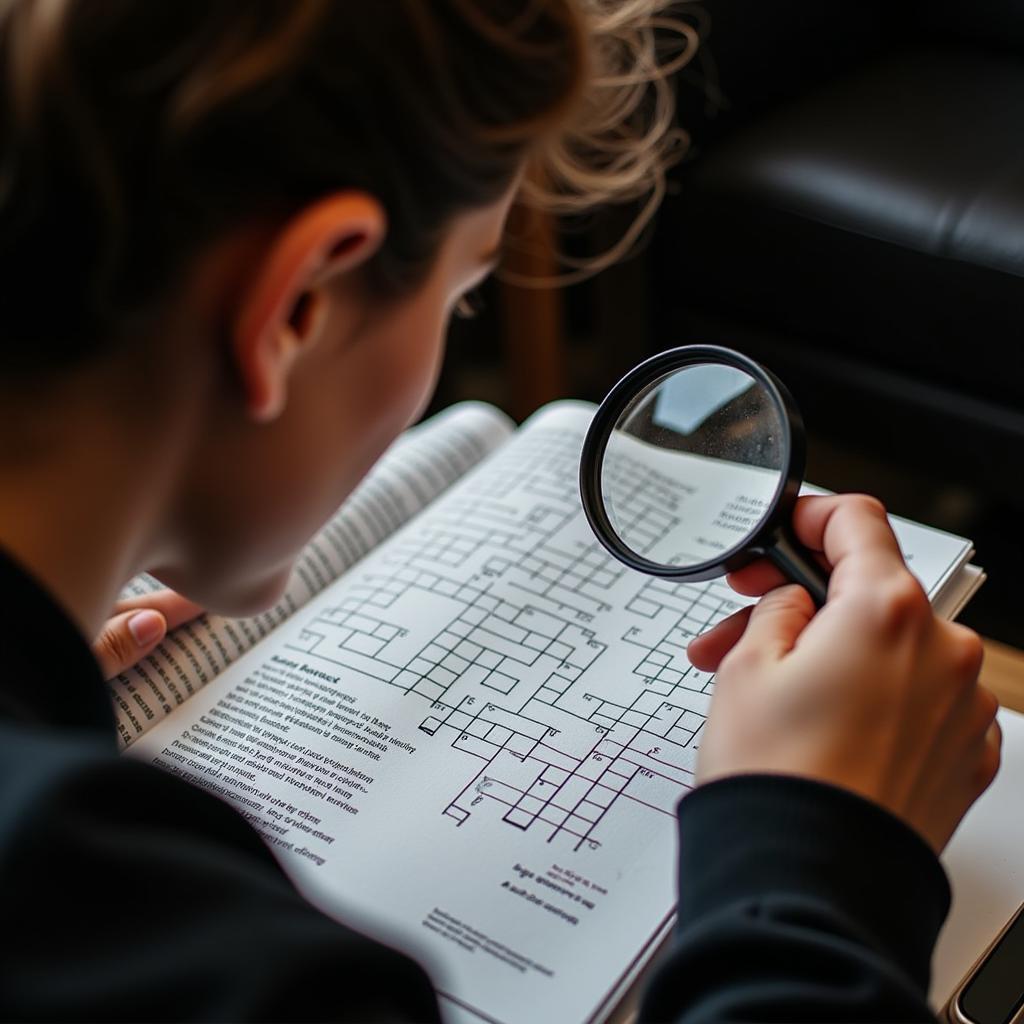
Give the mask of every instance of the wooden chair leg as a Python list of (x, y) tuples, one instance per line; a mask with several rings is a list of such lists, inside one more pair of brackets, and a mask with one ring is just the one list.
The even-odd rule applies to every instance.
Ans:
[[(567, 395), (567, 377), (563, 297), (561, 289), (552, 287), (524, 287), (504, 280), (501, 285), (501, 311), (503, 355), (507, 378), (508, 410), (516, 419), (524, 419), (541, 405)], [(516, 239), (503, 263), (512, 278), (542, 279), (555, 277), (559, 270), (556, 254), (556, 228), (552, 217), (535, 211), (516, 209), (510, 223), (510, 236)]]

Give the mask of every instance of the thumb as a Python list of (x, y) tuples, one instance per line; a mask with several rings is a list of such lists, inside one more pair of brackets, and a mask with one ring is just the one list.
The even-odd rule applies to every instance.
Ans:
[(779, 660), (791, 651), (800, 635), (815, 615), (816, 610), (810, 595), (803, 587), (791, 584), (770, 591), (753, 608), (742, 637), (733, 649), (733, 653), (758, 659)]
[(152, 609), (125, 611), (109, 619), (99, 637), (93, 645), (93, 651), (105, 679), (109, 679), (130, 668), (154, 649), (166, 635), (167, 623), (163, 614)]

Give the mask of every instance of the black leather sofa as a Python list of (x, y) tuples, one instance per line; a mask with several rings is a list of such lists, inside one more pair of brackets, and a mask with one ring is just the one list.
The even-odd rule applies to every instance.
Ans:
[(944, 475), (981, 493), (1024, 504), (1024, 0), (705, 0), (711, 26), (703, 66), (694, 66), (678, 82), (682, 119), (693, 133), (692, 153), (676, 174), (677, 193), (667, 201), (646, 260), (651, 349), (698, 341), (728, 344), (757, 356), (790, 383), (813, 430), (855, 442), (906, 466)]

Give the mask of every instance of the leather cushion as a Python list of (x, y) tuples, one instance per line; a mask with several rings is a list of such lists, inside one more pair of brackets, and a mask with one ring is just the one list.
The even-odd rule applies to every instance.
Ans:
[(814, 95), (780, 109), (715, 148), (687, 169), (679, 200), (667, 209), (659, 241), (662, 250), (683, 255), (683, 264), (660, 261), (658, 275), (672, 277), (676, 301), (716, 307), (776, 329), (803, 334), (845, 351), (869, 354), (882, 363), (1014, 401), (1024, 401), (1021, 354), (1024, 349), (1024, 95), (1024, 61), (981, 54), (921, 51), (899, 55), (846, 77)]
[(920, 0), (911, 23), (913, 31), (922, 31), (961, 45), (967, 40), (996, 48), (1024, 53), (1024, 4), (1017, 0), (932, 0)]

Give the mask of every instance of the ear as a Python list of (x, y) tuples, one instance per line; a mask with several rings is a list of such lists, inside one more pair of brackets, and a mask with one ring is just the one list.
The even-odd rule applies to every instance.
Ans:
[(280, 228), (243, 287), (233, 326), (232, 355), (242, 383), (247, 411), (256, 421), (267, 422), (277, 417), (285, 407), (290, 370), (298, 353), (317, 341), (326, 307), (325, 283), (364, 264), (378, 251), (386, 232), (386, 218), (381, 204), (372, 196), (355, 192), (333, 194), (304, 208)]

